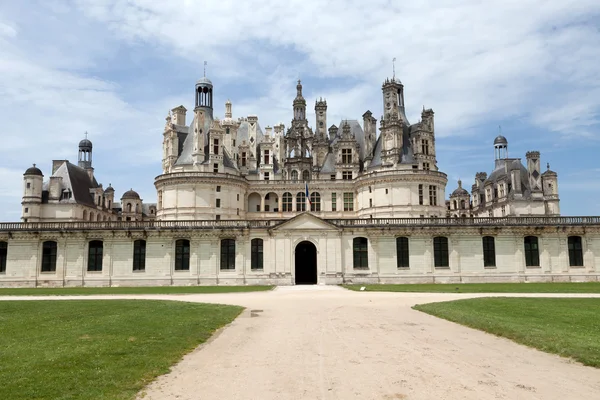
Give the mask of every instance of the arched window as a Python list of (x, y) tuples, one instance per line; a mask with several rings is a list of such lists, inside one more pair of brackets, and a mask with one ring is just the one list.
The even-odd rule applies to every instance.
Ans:
[(99, 214), (97, 215), (97, 219), (95, 220), (100, 221), (101, 221), (102, 216)]
[(103, 249), (103, 242), (99, 240), (89, 241), (88, 248), (88, 264), (87, 271), (102, 271)]
[(526, 266), (539, 266), (539, 257), (538, 238), (534, 236), (526, 236), (524, 239), (524, 247)]
[(145, 271), (146, 244), (146, 240), (134, 240), (133, 253), (133, 271)]
[(256, 238), (251, 240), (251, 269), (254, 270), (259, 269), (263, 270), (263, 239)]
[(454, 209), (456, 210), (458, 207), (457, 202), (455, 199), (453, 202)]
[(86, 221), (88, 217), (88, 215), (87, 210), (83, 210), (83, 216), (82, 220)]
[(304, 192), (298, 192), (296, 196), (296, 211), (306, 211), (306, 196)]
[(396, 240), (397, 264), (397, 268), (409, 268), (409, 242), (408, 237), (397, 237)]
[(289, 212), (293, 211), (293, 197), (291, 193), (287, 192), (283, 194), (282, 201), (282, 206), (283, 212)]
[(464, 199), (460, 201), (460, 205), (461, 209), (465, 209), (466, 208), (465, 204), (465, 200)]
[(89, 214), (89, 219), (90, 221), (94, 221), (94, 214), (95, 213), (91, 212)]
[(449, 268), (448, 245), (448, 237), (434, 237), (433, 241), (434, 251), (434, 267), (439, 268)]
[(8, 244), (8, 243), (4, 241), (0, 241), (0, 273), (6, 273), (7, 256)]
[(135, 213), (138, 213), (139, 209), (139, 206), (136, 202), (135, 207)]
[(353, 268), (358, 269), (364, 269), (368, 268), (368, 239), (363, 237), (358, 237), (353, 239)]
[(482, 238), (483, 253), (484, 263), (484, 267), (496, 267), (495, 246), (495, 241), (494, 237), (490, 236), (486, 236)]
[(310, 174), (308, 170), (304, 170), (302, 176), (303, 181), (307, 181), (310, 180)]
[(235, 239), (221, 239), (221, 270), (235, 270)]
[(41, 272), (56, 272), (57, 243), (54, 241), (44, 241), (42, 247), (42, 257)]
[(584, 266), (583, 257), (582, 244), (582, 240), (581, 236), (568, 236), (568, 243), (569, 265), (572, 266)]
[(175, 244), (175, 270), (180, 271), (189, 270), (190, 250), (190, 244), (189, 240), (185, 239), (178, 239)]
[(131, 203), (127, 203), (127, 212), (131, 212), (132, 210), (132, 205)]
[(319, 193), (318, 192), (314, 192), (310, 194), (311, 207), (311, 211), (316, 212), (322, 211), (321, 210), (321, 197)]
[(291, 177), (292, 181), (297, 181), (298, 179), (298, 171), (294, 170), (291, 173)]

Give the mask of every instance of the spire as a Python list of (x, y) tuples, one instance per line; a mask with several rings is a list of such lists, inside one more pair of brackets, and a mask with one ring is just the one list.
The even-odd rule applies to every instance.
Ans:
[(297, 98), (302, 98), (302, 86), (300, 78), (297, 82)]
[(203, 76), (206, 77), (206, 71), (207, 61), (204, 61), (204, 67)]
[(394, 57), (392, 61), (393, 65), (393, 78), (391, 79), (395, 80), (395, 67), (396, 57)]
[(458, 183), (458, 187), (461, 188), (462, 188), (462, 182), (459, 178)]

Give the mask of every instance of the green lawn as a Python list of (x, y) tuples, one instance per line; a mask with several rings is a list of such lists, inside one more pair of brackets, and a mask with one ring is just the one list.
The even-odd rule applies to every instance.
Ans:
[(406, 292), (422, 292), (465, 293), (600, 293), (600, 282), (585, 282), (583, 283), (490, 283), (460, 284), (395, 284), (367, 285), (344, 285), (345, 288), (358, 291), (363, 286), (369, 291)]
[(241, 292), (264, 291), (271, 290), (274, 286), (163, 286), (159, 287), (84, 287), (62, 288), (0, 288), (0, 296), (11, 295), (20, 295), (24, 296), (33, 295), (90, 295), (113, 294), (184, 294), (207, 293), (218, 293)]
[(566, 357), (570, 357), (588, 366), (600, 367), (600, 298), (497, 298), (493, 297), (416, 305), (414, 309), (442, 318), (513, 340), (519, 343)]
[(149, 300), (79, 300), (75, 301), (6, 301), (0, 303), (0, 399), (22, 400), (59, 399), (133, 399), (138, 391), (157, 376), (163, 374), (186, 353), (208, 339), (215, 330), (229, 323), (242, 311), (242, 307)]

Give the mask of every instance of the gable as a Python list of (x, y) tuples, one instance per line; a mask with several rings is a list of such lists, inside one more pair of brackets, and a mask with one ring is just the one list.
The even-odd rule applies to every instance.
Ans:
[(327, 230), (331, 231), (341, 229), (334, 225), (319, 218), (309, 213), (304, 213), (294, 217), (272, 229), (273, 230), (281, 231), (288, 230)]

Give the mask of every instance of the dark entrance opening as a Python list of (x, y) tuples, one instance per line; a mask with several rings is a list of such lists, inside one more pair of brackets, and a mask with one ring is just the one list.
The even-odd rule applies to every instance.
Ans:
[(317, 284), (317, 251), (315, 245), (307, 241), (303, 241), (296, 246), (295, 253), (295, 284)]

